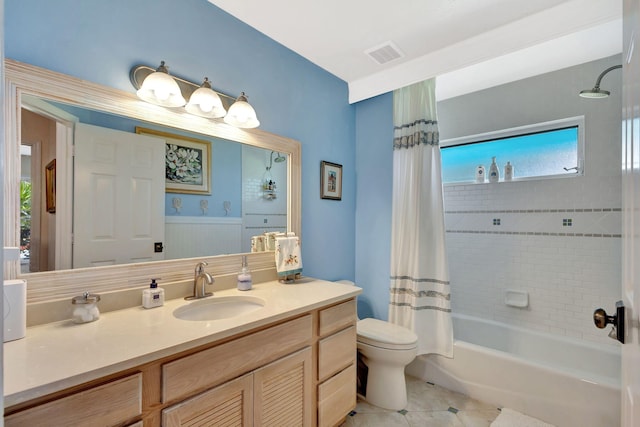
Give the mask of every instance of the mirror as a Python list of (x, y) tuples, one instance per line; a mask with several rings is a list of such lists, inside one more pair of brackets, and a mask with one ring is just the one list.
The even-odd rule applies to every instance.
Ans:
[[(246, 164), (226, 165), (236, 170), (237, 180), (242, 175), (239, 171), (250, 168), (261, 168), (250, 176), (256, 186), (254, 193), (268, 199), (269, 189), (261, 186), (263, 178), (273, 174), (278, 166), (282, 168), (281, 200), (286, 201), (286, 218), (282, 224), (287, 230), (300, 234), (300, 145), (297, 141), (256, 129), (246, 130), (237, 129), (218, 121), (212, 121), (144, 103), (131, 93), (109, 88), (43, 69), (6, 59), (6, 77), (9, 89), (6, 94), (6, 115), (5, 180), (7, 189), (5, 193), (5, 246), (17, 247), (20, 241), (19, 222), (20, 143), (24, 126), (22, 114), (22, 104), (27, 105), (28, 113), (40, 113), (42, 99), (57, 107), (68, 106), (67, 112), (106, 117), (124, 117), (142, 127), (177, 136), (209, 141), (213, 148), (212, 163), (224, 161), (224, 157), (216, 158), (216, 151), (223, 153), (223, 146), (235, 151), (237, 159), (245, 158)], [(163, 194), (163, 214), (168, 218), (181, 218), (176, 223), (182, 224), (185, 217), (213, 217), (209, 210), (217, 209), (216, 217), (227, 217), (240, 207), (230, 199), (241, 200), (241, 195), (227, 195), (218, 201), (214, 170), (212, 195), (176, 193)], [(55, 213), (54, 226), (57, 232), (71, 229), (70, 215), (60, 215), (56, 212), (73, 212), (72, 193), (58, 184)], [(65, 157), (64, 146), (55, 148), (57, 182), (72, 182), (71, 170)], [(217, 253), (231, 253), (227, 248), (234, 247), (236, 252), (249, 252), (249, 243), (241, 244), (244, 240), (250, 243), (250, 235), (262, 234), (264, 226), (245, 224), (249, 237), (242, 237)], [(5, 270), (5, 279), (21, 276), (18, 262), (11, 262)], [(216, 253), (192, 253), (173, 253), (170, 258), (210, 256)], [(54, 131), (64, 136), (68, 131), (62, 118)], [(181, 199), (182, 204), (180, 212), (173, 205), (176, 198)], [(55, 239), (55, 246), (64, 245), (65, 239)], [(286, 163), (273, 163), (273, 159), (287, 159)], [(248, 184), (237, 181), (233, 186), (244, 187)], [(242, 221), (240, 213), (235, 211), (237, 221)], [(221, 185), (225, 180), (224, 176), (219, 178)], [(36, 273), (40, 276), (48, 273)], [(271, 169), (267, 170), (270, 161)]]
[[(23, 95), (21, 116), (20, 271), (24, 273), (148, 261), (197, 257), (251, 251), (251, 237), (262, 232), (286, 232), (287, 205), (286, 188), (287, 156), (269, 150), (218, 138), (172, 129), (88, 109)], [(154, 155), (151, 166), (132, 164), (134, 156), (127, 156), (123, 161), (106, 166), (106, 159), (97, 163), (92, 159), (98, 149), (127, 153), (135, 146), (149, 148)], [(53, 180), (42, 177), (52, 168), (59, 177), (55, 192), (46, 184)], [(54, 201), (66, 199), (66, 191), (73, 195), (71, 209)], [(152, 172), (137, 189), (133, 187), (147, 170)], [(56, 151), (66, 152), (68, 159), (57, 159)], [(55, 150), (58, 144), (67, 145), (67, 150)], [(121, 185), (120, 190), (111, 192), (115, 183)], [(56, 222), (64, 224), (63, 230), (56, 229)], [(128, 236), (123, 230), (132, 230)], [(71, 183), (64, 179), (72, 176)]]

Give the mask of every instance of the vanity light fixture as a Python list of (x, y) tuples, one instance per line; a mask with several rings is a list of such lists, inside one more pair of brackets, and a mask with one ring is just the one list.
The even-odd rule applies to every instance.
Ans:
[[(187, 113), (211, 119), (223, 118), (226, 123), (239, 128), (254, 128), (260, 126), (254, 109), (248, 102), (244, 91), (237, 99), (213, 90), (210, 82), (206, 76), (201, 86), (176, 76), (169, 75), (164, 60), (156, 70), (144, 65), (135, 65), (130, 72), (130, 79), (140, 98), (153, 104), (168, 107), (184, 107)], [(168, 86), (155, 86), (156, 81), (166, 82)], [(189, 99), (188, 105), (184, 98)], [(148, 87), (148, 81), (152, 85)]]
[(177, 83), (170, 75), (164, 61), (161, 61), (160, 66), (152, 73), (146, 77), (140, 86), (137, 92), (137, 96), (147, 102), (157, 105), (168, 107), (179, 107), (184, 106), (186, 102)]
[(598, 77), (596, 81), (595, 86), (591, 89), (586, 90), (582, 90), (579, 94), (580, 97), (594, 99), (605, 98), (610, 95), (610, 91), (600, 89), (600, 83), (603, 77), (609, 72), (615, 69), (622, 68), (622, 65), (617, 65), (610, 67), (603, 71)]
[(228, 112), (224, 119), (225, 123), (241, 128), (256, 128), (260, 124), (258, 120), (254, 109), (248, 102), (248, 98), (243, 91), (234, 104), (230, 107)]

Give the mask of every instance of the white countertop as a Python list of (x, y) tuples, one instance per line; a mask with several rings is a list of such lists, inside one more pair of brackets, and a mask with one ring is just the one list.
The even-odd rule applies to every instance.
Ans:
[(8, 407), (41, 396), (127, 369), (185, 350), (237, 334), (326, 305), (356, 296), (362, 290), (357, 287), (303, 277), (294, 284), (282, 284), (276, 281), (254, 285), (252, 290), (243, 292), (231, 289), (216, 292), (214, 296), (249, 295), (261, 298), (266, 302), (263, 308), (241, 316), (211, 321), (190, 321), (177, 319), (172, 313), (176, 308), (191, 303), (181, 298), (168, 301), (161, 307), (150, 309), (139, 307), (104, 313), (94, 322), (76, 325), (69, 320), (27, 328), (26, 338), (4, 343), (4, 406)]

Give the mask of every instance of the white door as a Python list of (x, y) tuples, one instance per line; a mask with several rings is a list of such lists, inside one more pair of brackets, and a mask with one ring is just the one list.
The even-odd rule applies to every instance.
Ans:
[(640, 53), (637, 46), (640, 41), (637, 37), (640, 26), (640, 5), (638, 0), (625, 0), (623, 32), (624, 41), (623, 58), (623, 178), (623, 227), (622, 292), (623, 302), (626, 307), (626, 326), (625, 343), (622, 347), (622, 425), (626, 427), (640, 426), (640, 342), (639, 338), (640, 290), (640, 113)]
[(155, 252), (155, 244), (164, 241), (164, 167), (165, 143), (157, 138), (77, 123), (75, 135), (74, 184), (74, 223), (73, 268), (160, 260), (164, 259), (164, 252)]

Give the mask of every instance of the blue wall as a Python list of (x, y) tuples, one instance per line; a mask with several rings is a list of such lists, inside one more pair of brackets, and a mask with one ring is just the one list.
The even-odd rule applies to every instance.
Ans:
[[(154, 66), (164, 59), (174, 74), (197, 82), (207, 75), (217, 90), (235, 96), (245, 90), (261, 121), (261, 129), (299, 140), (302, 145), (302, 206), (304, 271), (306, 275), (329, 279), (355, 278), (355, 207), (356, 203), (355, 162), (355, 107), (348, 104), (348, 89), (346, 83), (217, 8), (204, 0), (55, 0), (7, 0), (5, 4), (5, 57), (14, 59), (116, 88), (133, 92), (128, 76), (131, 66), (141, 63)], [(322, 160), (343, 164), (343, 201), (322, 200), (319, 196), (320, 182), (319, 166)]]
[(392, 211), (393, 151), (392, 145), (393, 133), (393, 94), (389, 93), (356, 104), (356, 168), (358, 185), (357, 190), (356, 215), (356, 283), (365, 290), (358, 300), (359, 317), (374, 317), (386, 320), (388, 315), (390, 264), (391, 215)]

